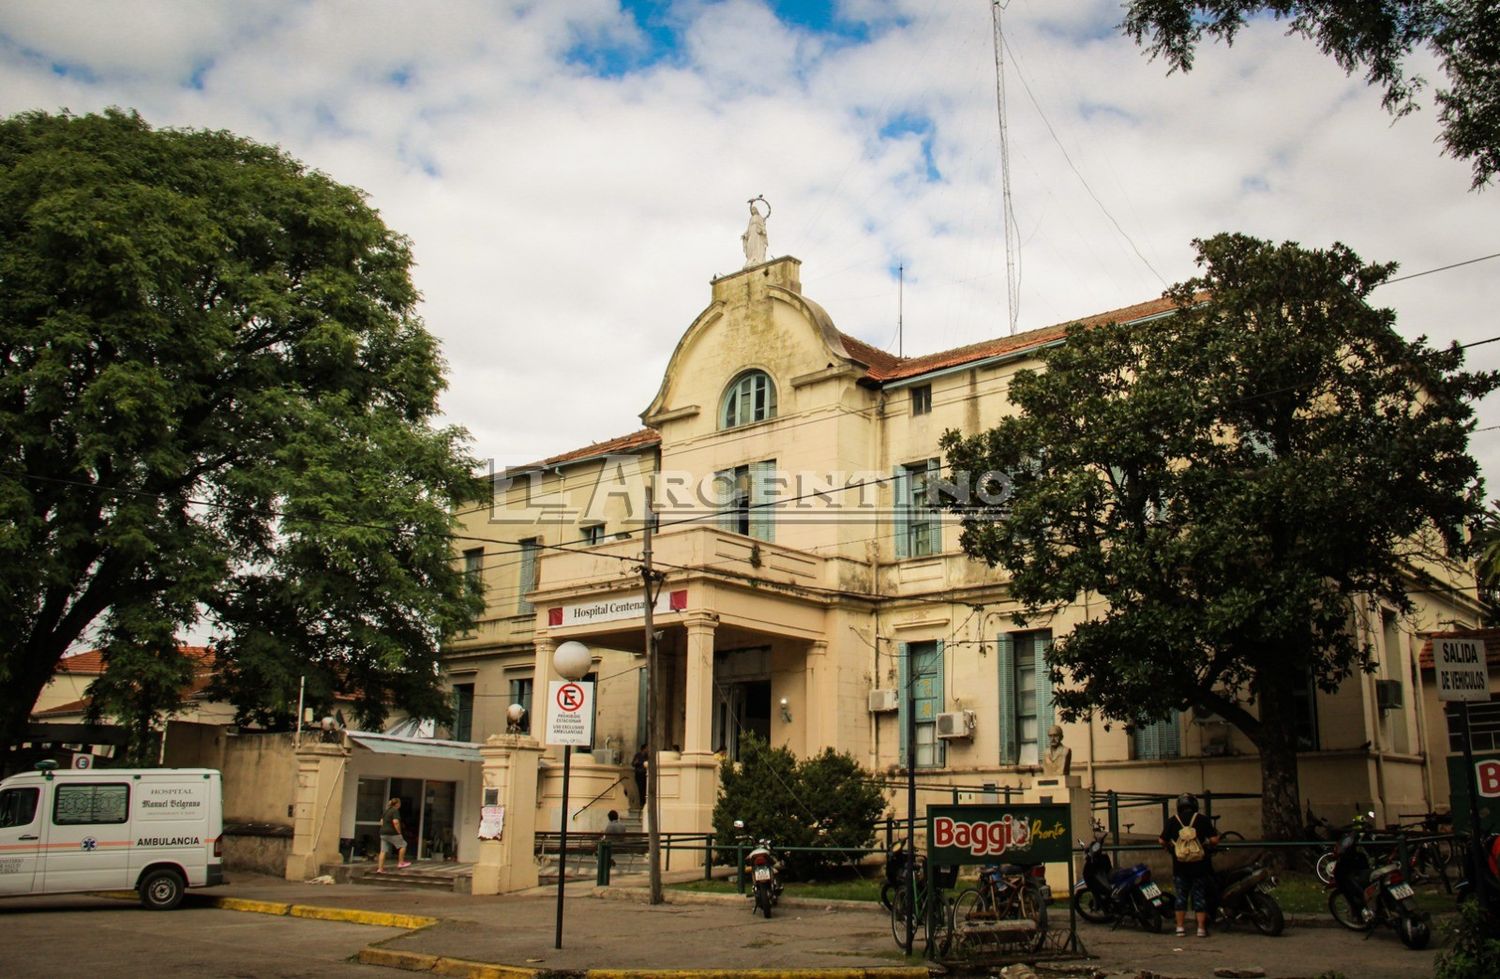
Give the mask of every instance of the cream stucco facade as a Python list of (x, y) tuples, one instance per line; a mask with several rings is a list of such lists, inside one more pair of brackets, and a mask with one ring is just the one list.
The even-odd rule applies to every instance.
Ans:
[[(1013, 410), (1005, 394), (1010, 377), (1065, 334), (1062, 325), (920, 358), (896, 358), (841, 333), (825, 311), (801, 292), (799, 261), (785, 257), (713, 280), (708, 306), (685, 330), (637, 433), (497, 475), (494, 499), (465, 513), (458, 551), (487, 589), (488, 611), (473, 633), (452, 639), (443, 662), (464, 710), (454, 737), (475, 742), (505, 731), (505, 706), (529, 699), (533, 737), (544, 731), (551, 653), (559, 641), (578, 639), (594, 650), (598, 697), (594, 754), (578, 757), (590, 788), (572, 790), (573, 829), (598, 829), (608, 808), (637, 807), (628, 759), (644, 736), (643, 621), (640, 612), (644, 488), (653, 485), (660, 525), (653, 537), (653, 564), (666, 575), (657, 612), (665, 734), (661, 766), (663, 830), (705, 831), (715, 796), (715, 750), (735, 753), (738, 732), (753, 730), (801, 755), (837, 747), (877, 774), (904, 771), (904, 712), (915, 710), (922, 802), (952, 798), (937, 786), (1024, 788), (1036, 772), (1052, 715), (1046, 672), (1036, 666), (1046, 644), (1098, 610), (1083, 602), (1018, 630), (1004, 576), (959, 551), (957, 523), (913, 511), (904, 501), (942, 463), (937, 439), (946, 430), (981, 431)], [(1332, 817), (1372, 803), (1384, 817), (1433, 807), (1427, 724), (1415, 656), (1418, 632), (1479, 624), (1480, 607), (1459, 588), (1415, 592), (1416, 613), (1403, 617), (1365, 602), (1351, 624), (1376, 647), (1379, 672), (1351, 680), (1335, 695), (1309, 691), (1301, 796)], [(1251, 744), (1213, 717), (1181, 716), (1142, 733), (1098, 721), (1063, 725), (1084, 790), (1258, 792), (1260, 769)], [(556, 747), (543, 759), (537, 826), (558, 825)], [(1259, 802), (1245, 799), (1215, 807), (1249, 836), (1259, 830)], [(1170, 315), (1168, 303), (1157, 300), (1092, 318), (1100, 323)], [(1427, 572), (1458, 583), (1465, 569), (1435, 565)], [(1391, 683), (1405, 688), (1400, 707), (1389, 706)]]

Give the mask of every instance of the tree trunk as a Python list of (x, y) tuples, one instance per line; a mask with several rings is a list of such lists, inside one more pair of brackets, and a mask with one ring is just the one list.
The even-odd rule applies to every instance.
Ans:
[(1260, 753), (1262, 781), (1262, 837), (1269, 840), (1295, 840), (1301, 837), (1300, 802), (1295, 714), (1296, 708), (1291, 685), (1283, 676), (1268, 680), (1263, 675), (1259, 684), (1257, 700), (1260, 718), (1257, 746)]

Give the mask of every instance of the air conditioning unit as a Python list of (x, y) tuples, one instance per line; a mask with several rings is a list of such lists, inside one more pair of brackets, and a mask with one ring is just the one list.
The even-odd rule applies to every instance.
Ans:
[(1385, 710), (1399, 709), (1403, 707), (1403, 686), (1400, 680), (1376, 680), (1375, 685), (1377, 705), (1378, 709)]
[(936, 717), (936, 737), (946, 739), (964, 739), (972, 737), (975, 725), (975, 712), (967, 710), (953, 712), (939, 713)]
[(894, 689), (874, 689), (869, 691), (868, 698), (868, 711), (876, 713), (893, 711), (899, 708), (899, 692)]

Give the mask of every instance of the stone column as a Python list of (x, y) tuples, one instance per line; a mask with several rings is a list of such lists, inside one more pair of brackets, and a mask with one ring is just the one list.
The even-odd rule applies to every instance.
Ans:
[(837, 747), (836, 731), (839, 719), (839, 710), (837, 676), (832, 661), (828, 655), (828, 644), (822, 640), (809, 643), (805, 657), (804, 701), (800, 710), (802, 726), (804, 732), (803, 751), (809, 757), (819, 754), (825, 747)]
[(535, 650), (531, 715), (530, 719), (530, 735), (539, 742), (546, 730), (547, 713), (550, 709), (549, 696), (549, 683), (555, 676), (552, 665), (552, 658), (559, 641), (548, 636), (537, 636), (532, 640)]
[(538, 883), (538, 869), (534, 856), (538, 761), (543, 749), (536, 739), (527, 735), (491, 735), (480, 749), (483, 765), (481, 804), (492, 804), (504, 807), (504, 821), (500, 840), (480, 840), (478, 861), (473, 870), (472, 894), (499, 894), (535, 887)]
[(296, 782), (294, 801), (294, 834), (285, 872), (286, 879), (296, 881), (306, 880), (320, 875), (322, 866), (340, 862), (339, 846), (345, 774), (350, 751), (345, 745), (308, 741), (295, 750)]
[(714, 653), (714, 642), (717, 617), (705, 614), (686, 616), (684, 622), (687, 636), (686, 661), (686, 680), (684, 692), (685, 724), (683, 747), (683, 757), (711, 755), (714, 748), (710, 743), (712, 732)]

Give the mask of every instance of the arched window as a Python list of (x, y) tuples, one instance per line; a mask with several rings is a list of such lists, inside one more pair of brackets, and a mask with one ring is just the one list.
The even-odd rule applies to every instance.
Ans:
[(771, 378), (763, 371), (751, 370), (738, 375), (729, 385), (724, 396), (720, 419), (722, 428), (730, 428), (774, 418), (776, 414), (776, 391)]

